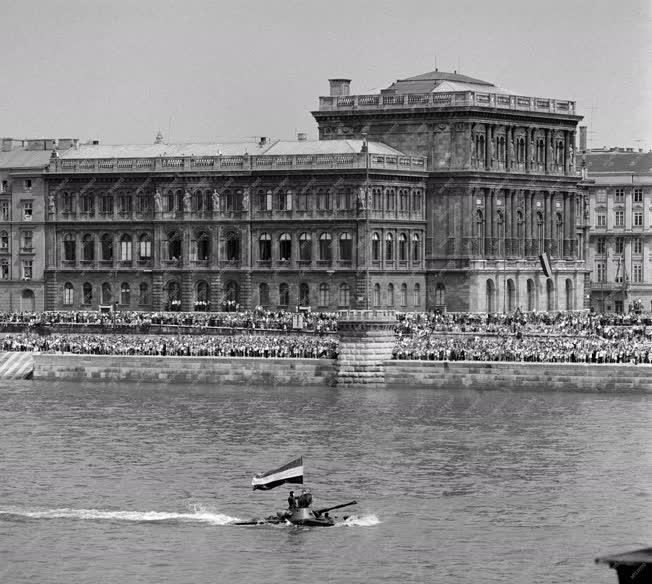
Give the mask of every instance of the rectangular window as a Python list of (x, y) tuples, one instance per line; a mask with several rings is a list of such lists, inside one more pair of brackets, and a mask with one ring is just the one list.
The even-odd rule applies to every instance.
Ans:
[(23, 204), (23, 215), (24, 221), (28, 221), (26, 222), (32, 221), (33, 213), (33, 205), (32, 201), (24, 201)]
[(120, 261), (132, 261), (132, 241), (120, 241)]
[(25, 179), (24, 182), (24, 190), (27, 192), (31, 192), (32, 186), (32, 180), (30, 179)]
[(633, 213), (633, 226), (636, 227), (642, 227), (643, 225), (643, 212), (637, 212), (639, 211)]
[(140, 240), (140, 258), (144, 260), (151, 259), (151, 240)]
[(643, 268), (642, 263), (634, 263), (633, 266), (633, 282), (636, 283), (642, 283), (643, 281)]
[(642, 242), (641, 238), (635, 238), (633, 241), (633, 253), (636, 254), (641, 254), (642, 252)]
[(624, 249), (624, 242), (623, 238), (620, 237), (615, 239), (615, 252), (619, 254), (622, 254)]
[(103, 214), (113, 214), (113, 195), (103, 195), (100, 200), (100, 212)]
[(22, 265), (22, 278), (25, 280), (31, 280), (32, 278), (32, 261), (30, 260), (23, 260)]
[(618, 227), (624, 227), (624, 212), (623, 210), (619, 210), (615, 212), (615, 226)]
[(4, 280), (8, 280), (9, 278), (9, 264), (8, 260), (5, 259), (0, 262), (0, 279)]
[(62, 213), (72, 213), (73, 207), (73, 197), (72, 193), (64, 192), (62, 198)]
[(3, 221), (8, 221), (10, 220), (9, 215), (9, 201), (4, 200), (0, 202), (0, 219)]
[(636, 203), (642, 203), (643, 201), (643, 189), (641, 188), (635, 188), (633, 192), (633, 202)]
[(606, 282), (606, 264), (602, 262), (600, 262), (596, 264), (597, 272), (597, 281), (600, 282)]
[(598, 213), (597, 216), (597, 227), (606, 227), (606, 214), (602, 213)]
[(615, 201), (618, 202), (624, 202), (624, 198), (625, 190), (621, 188), (615, 190)]
[(33, 247), (33, 231), (23, 231), (21, 234), (21, 250), (24, 252), (31, 252)]
[(604, 189), (598, 189), (597, 192), (596, 197), (596, 201), (599, 203), (605, 203), (606, 201), (606, 190)]
[(119, 199), (120, 207), (120, 212), (124, 214), (129, 214), (132, 210), (132, 198), (130, 194), (121, 194)]
[(82, 212), (87, 214), (94, 215), (94, 199), (92, 195), (84, 195), (82, 198)]
[(2, 180), (0, 193), (1, 192), (4, 193), (8, 191), (8, 181), (6, 180)]
[(605, 239), (603, 238), (598, 238), (597, 241), (597, 253), (600, 254), (604, 254), (605, 252)]

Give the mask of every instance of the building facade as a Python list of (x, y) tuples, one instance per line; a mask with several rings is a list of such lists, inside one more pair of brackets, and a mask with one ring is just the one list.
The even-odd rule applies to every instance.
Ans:
[[(428, 162), (426, 197), (427, 240), (425, 249), (429, 308), (442, 307), (448, 310), (490, 312), (515, 310), (562, 310), (584, 308), (583, 205), (575, 168), (575, 130), (579, 119), (572, 101), (516, 95), (487, 82), (453, 73), (434, 72), (398, 81), (376, 95), (350, 95), (348, 79), (331, 79), (331, 95), (320, 99), (319, 109), (313, 112), (321, 140), (337, 140), (366, 135), (413, 156), (425, 156)], [(544, 252), (550, 255), (553, 275), (549, 280), (543, 276), (538, 256)]]
[[(425, 310), (425, 159), (406, 155), (386, 145), (353, 140), (336, 143), (299, 141), (248, 144), (116, 146), (80, 146), (52, 159), (46, 173), (48, 204), (46, 270), (46, 306), (55, 309), (94, 309), (113, 305), (122, 310), (225, 310), (262, 306), (269, 309), (295, 309), (300, 306), (316, 310), (374, 306), (411, 310)], [(374, 196), (382, 196), (388, 205), (377, 211), (371, 203)]]
[(590, 270), (590, 304), (594, 311), (624, 313), (636, 307), (645, 311), (652, 310), (652, 152), (645, 152), (631, 148), (602, 148), (582, 151), (580, 163), (586, 179), (583, 183), (588, 196), (590, 232), (587, 257)]
[[(0, 154), (0, 291), (0, 311), (28, 312), (44, 309), (44, 269), (45, 247), (44, 219), (45, 183), (42, 173), (49, 162), (52, 150), (57, 148), (57, 141), (50, 139), (27, 140), (10, 138), (3, 138)], [(63, 141), (64, 148), (69, 145)]]

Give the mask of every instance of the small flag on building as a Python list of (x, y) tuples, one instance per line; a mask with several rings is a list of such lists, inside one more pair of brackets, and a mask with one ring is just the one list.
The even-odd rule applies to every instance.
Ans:
[(252, 480), (253, 490), (269, 490), (286, 483), (303, 484), (303, 465), (302, 456), (279, 468), (255, 475)]
[(538, 256), (545, 276), (548, 278), (552, 278), (552, 271), (548, 254), (545, 252)]

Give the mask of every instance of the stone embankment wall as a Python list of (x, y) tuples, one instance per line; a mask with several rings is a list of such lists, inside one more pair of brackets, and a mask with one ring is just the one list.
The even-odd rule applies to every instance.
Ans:
[(77, 381), (90, 380), (195, 383), (265, 385), (334, 385), (336, 376), (336, 361), (327, 359), (250, 358), (246, 357), (193, 357), (51, 354), (34, 353), (34, 379), (65, 380)]
[(566, 363), (472, 362), (455, 361), (451, 362), (392, 360), (385, 362), (385, 377), (387, 387), (409, 387), (530, 390), (570, 391), (645, 392), (652, 392), (652, 365), (615, 364), (584, 364)]

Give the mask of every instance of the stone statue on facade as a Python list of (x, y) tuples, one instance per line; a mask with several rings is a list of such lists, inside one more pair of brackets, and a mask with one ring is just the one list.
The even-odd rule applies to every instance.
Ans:
[(55, 205), (55, 198), (54, 194), (50, 193), (48, 197), (48, 204), (49, 212), (50, 214), (54, 214), (56, 210)]
[(220, 195), (219, 193), (215, 188), (212, 194), (212, 198), (213, 210), (217, 212), (218, 211), (220, 211)]
[(249, 189), (245, 188), (243, 192), (242, 199), (242, 210), (246, 212), (249, 210)]
[(157, 188), (154, 195), (155, 209), (155, 211), (160, 212), (162, 211), (162, 197), (160, 192)]
[(569, 171), (573, 171), (575, 164), (574, 152), (574, 148), (572, 144), (569, 144), (568, 147), (567, 159), (568, 163), (568, 169)]
[(366, 197), (365, 188), (361, 186), (358, 189), (357, 202), (357, 206), (359, 211), (365, 211), (366, 209)]
[(185, 193), (183, 197), (183, 202), (184, 212), (190, 212), (192, 207), (192, 198), (191, 194), (187, 191), (185, 191)]

